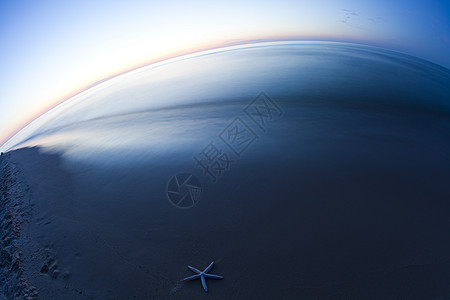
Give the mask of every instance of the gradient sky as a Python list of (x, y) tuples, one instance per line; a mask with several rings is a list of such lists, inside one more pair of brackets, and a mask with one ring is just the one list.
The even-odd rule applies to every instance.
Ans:
[(257, 40), (282, 40), (291, 39), (353, 42), (377, 46), (413, 55), (450, 68), (450, 1), (422, 0), (368, 0), (248, 1), (236, 0), (220, 1), (106, 1), (101, 0), (81, 1), (11, 1), (0, 1), (0, 118), (1, 122), (0, 145), (33, 119), (52, 107), (97, 81), (113, 75), (156, 60), (208, 48)]

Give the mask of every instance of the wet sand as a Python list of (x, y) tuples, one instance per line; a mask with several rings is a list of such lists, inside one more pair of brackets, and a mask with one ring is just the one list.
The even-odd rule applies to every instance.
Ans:
[[(424, 299), (437, 293), (445, 294), (444, 288), (450, 265), (450, 244), (447, 234), (450, 187), (444, 183), (449, 178), (448, 169), (428, 164), (417, 164), (408, 172), (410, 158), (420, 154), (410, 153), (406, 158), (397, 157), (396, 168), (382, 164), (386, 157), (371, 162), (339, 160), (322, 156), (299, 168), (289, 160), (289, 150), (284, 157), (258, 166), (261, 157), (248, 157), (217, 184), (206, 186), (202, 200), (191, 210), (176, 209), (166, 200), (164, 188), (172, 170), (163, 164), (133, 166), (128, 169), (100, 168), (68, 164), (57, 154), (41, 153), (37, 147), (9, 152), (1, 159), (3, 208), (17, 202), (18, 209), (11, 211), (12, 225), (1, 242), (5, 250), (5, 239), (12, 239), (15, 248), (2, 258), (2, 263), (17, 256), (17, 269), (9, 273), (2, 269), (8, 281), (3, 290), (30, 295), (30, 299), (266, 299), (275, 297), (309, 299)], [(209, 294), (203, 291), (200, 281), (184, 282), (180, 280), (193, 274), (186, 266), (191, 265), (203, 270), (213, 259), (216, 263), (211, 272), (223, 276), (223, 280), (207, 280)], [(441, 172), (430, 180), (421, 175), (431, 172)], [(257, 164), (259, 173), (253, 172)]]

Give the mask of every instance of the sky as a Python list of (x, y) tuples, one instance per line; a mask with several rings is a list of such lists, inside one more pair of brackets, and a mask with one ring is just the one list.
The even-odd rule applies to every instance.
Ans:
[(51, 108), (99, 81), (149, 63), (184, 54), (217, 47), (258, 41), (307, 40), (350, 42), (376, 46), (412, 55), (446, 67), (450, 69), (450, 0), (307, 0), (247, 1), (239, 0), (217, 1), (172, 1), (131, 0), (125, 1), (84, 0), (74, 1), (22, 1), (2, 0), (0, 6), (0, 146), (22, 128)]

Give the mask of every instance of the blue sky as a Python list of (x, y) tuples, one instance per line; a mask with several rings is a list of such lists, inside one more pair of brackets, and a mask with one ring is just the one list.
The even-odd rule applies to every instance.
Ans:
[(0, 1), (0, 119), (3, 127), (0, 133), (0, 145), (30, 121), (57, 104), (97, 81), (147, 63), (176, 55), (214, 47), (255, 40), (282, 40), (286, 39), (339, 41), (360, 43), (377, 46), (413, 55), (450, 68), (450, 1), (416, 0), (405, 1), (329, 0), (301, 1), (171, 1), (105, 1), (101, 0), (83, 1), (37, 1)]

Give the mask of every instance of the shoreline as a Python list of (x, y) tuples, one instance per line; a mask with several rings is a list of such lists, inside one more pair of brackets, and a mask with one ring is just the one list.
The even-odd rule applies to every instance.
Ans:
[(70, 177), (60, 166), (61, 160), (60, 155), (43, 153), (38, 147), (16, 149), (3, 155), (0, 162), (0, 204), (1, 210), (0, 219), (2, 230), (0, 253), (1, 264), (0, 279), (3, 285), (0, 294), (0, 299), (24, 299), (28, 300), (45, 299), (90, 299), (85, 290), (80, 288), (81, 284), (70, 282), (71, 271), (69, 266), (61, 267), (61, 258), (65, 258), (58, 253), (64, 231), (68, 228), (66, 220), (70, 218), (69, 209), (61, 209), (61, 205), (70, 205), (71, 198)]

